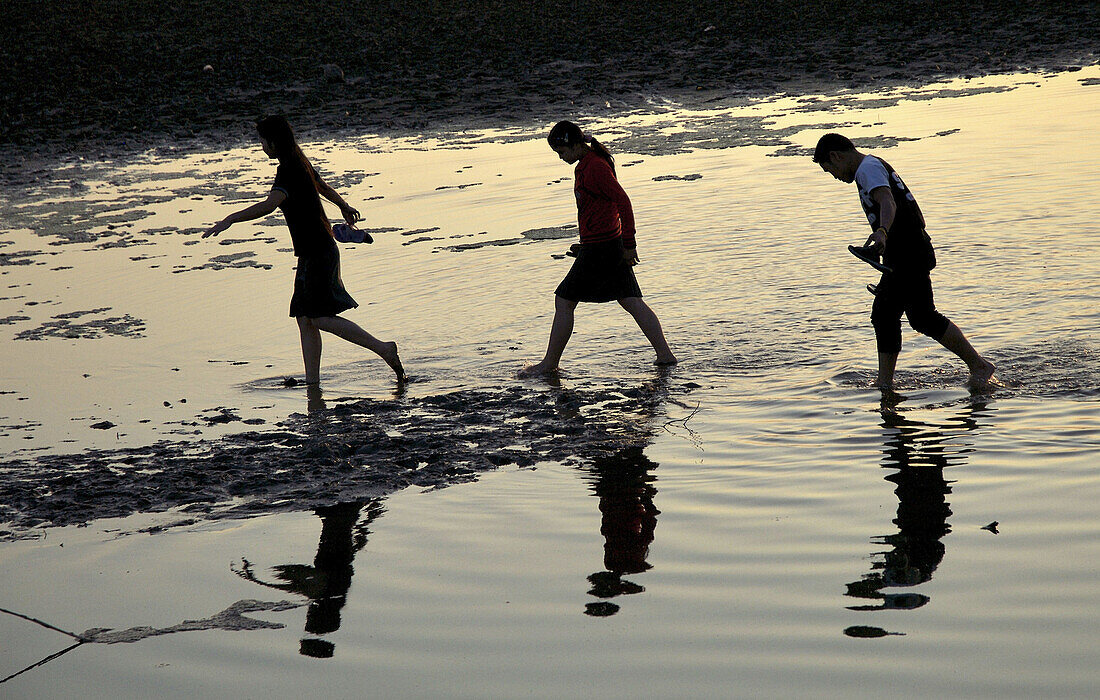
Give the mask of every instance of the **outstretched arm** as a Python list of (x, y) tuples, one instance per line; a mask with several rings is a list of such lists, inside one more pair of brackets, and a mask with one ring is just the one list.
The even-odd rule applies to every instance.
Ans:
[(316, 178), (319, 194), (340, 208), (341, 214), (349, 224), (354, 224), (362, 219), (359, 211), (352, 207), (330, 186), (321, 179), (319, 175)]
[(202, 238), (214, 236), (229, 228), (232, 224), (260, 218), (274, 212), (287, 196), (282, 190), (273, 189), (264, 201), (250, 206), (229, 215), (222, 220), (215, 224), (202, 234)]

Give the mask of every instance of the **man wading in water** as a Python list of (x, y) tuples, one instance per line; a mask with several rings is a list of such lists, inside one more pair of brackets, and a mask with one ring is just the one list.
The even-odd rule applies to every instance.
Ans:
[(875, 331), (878, 350), (878, 376), (876, 385), (884, 389), (892, 389), (896, 363), (901, 347), (901, 315), (905, 313), (913, 329), (934, 339), (965, 362), (970, 370), (969, 385), (976, 387), (985, 386), (993, 380), (995, 365), (978, 354), (956, 325), (936, 310), (929, 273), (936, 265), (935, 254), (925, 227), (925, 220), (914, 197), (891, 166), (877, 157), (859, 152), (848, 138), (836, 133), (830, 133), (820, 137), (812, 160), (841, 182), (856, 183), (861, 204), (873, 231), (864, 245), (864, 250), (872, 256), (883, 255), (883, 264), (891, 269), (884, 273), (876, 289), (871, 318)]

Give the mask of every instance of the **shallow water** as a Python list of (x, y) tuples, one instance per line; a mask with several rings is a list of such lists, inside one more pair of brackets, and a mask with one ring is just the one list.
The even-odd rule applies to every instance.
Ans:
[[(1, 505), (13, 521), (0, 548), (0, 607), (53, 625), (88, 641), (0, 686), (10, 696), (173, 697), (327, 694), (339, 697), (667, 696), (1088, 696), (1100, 683), (1095, 645), (1100, 364), (1096, 271), (1100, 262), (1097, 175), (1100, 67), (1073, 73), (970, 81), (886, 94), (772, 99), (695, 111), (667, 105), (590, 126), (614, 150), (639, 223), (639, 281), (683, 363), (662, 373), (627, 315), (614, 307), (581, 307), (559, 384), (512, 379), (515, 370), (542, 354), (574, 217), (570, 169), (547, 152), (540, 129), (305, 144), (319, 170), (362, 211), (377, 243), (342, 248), (345, 284), (362, 306), (347, 315), (381, 337), (397, 339), (414, 382), (397, 395), (381, 361), (326, 338), (323, 398), (282, 383), (301, 374), (296, 328), (286, 314), (293, 261), (281, 219), (235, 226), (215, 240), (199, 241), (200, 228), (262, 194), (273, 171), (257, 149), (71, 167), (0, 202), (0, 307), (5, 361), (0, 371), (0, 445), (6, 479), (35, 497)], [(843, 250), (867, 235), (853, 188), (826, 177), (804, 154), (826, 128), (860, 137), (902, 172), (925, 212), (941, 266), (933, 273), (938, 305), (999, 368), (1004, 387), (972, 395), (961, 363), (906, 327), (896, 400), (873, 391), (874, 343), (868, 319), (874, 273)], [(179, 478), (179, 461), (144, 469), (149, 491), (127, 491), (121, 450), (164, 440), (204, 443), (241, 431), (304, 430), (286, 416), (323, 405), (322, 420), (361, 422), (416, 447), (416, 427), (455, 447), (410, 456), (423, 473), (489, 445), (527, 466), (409, 476), (378, 456), (377, 479), (303, 482), (290, 459), (263, 486), (237, 491), (233, 502), (195, 510), (186, 497), (155, 499)], [(13, 615), (0, 615), (0, 678), (75, 644), (73, 637)], [(93, 449), (104, 456), (69, 460), (87, 484), (87, 527), (52, 527), (43, 507), (59, 483), (34, 461)], [(544, 443), (509, 445), (541, 402), (599, 425), (606, 449), (564, 432)], [(439, 417), (441, 402), (484, 418), (461, 430)], [(280, 625), (257, 630), (225, 610), (251, 598), (265, 603), (243, 616)], [(122, 488), (88, 465), (120, 474)]]

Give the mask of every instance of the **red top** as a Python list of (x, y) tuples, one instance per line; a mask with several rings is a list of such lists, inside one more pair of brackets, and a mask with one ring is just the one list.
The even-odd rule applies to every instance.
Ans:
[(609, 163), (596, 153), (590, 151), (578, 162), (575, 172), (575, 195), (577, 200), (580, 236), (581, 243), (592, 243), (612, 240), (621, 237), (625, 248), (636, 248), (634, 216), (629, 198), (618, 182)]

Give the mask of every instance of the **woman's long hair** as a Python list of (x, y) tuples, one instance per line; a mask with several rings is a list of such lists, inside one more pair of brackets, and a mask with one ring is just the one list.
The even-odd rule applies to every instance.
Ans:
[(597, 155), (604, 159), (610, 166), (614, 174), (615, 169), (614, 160), (608, 149), (591, 136), (586, 136), (575, 123), (568, 121), (559, 121), (551, 130), (547, 138), (549, 144), (553, 147), (561, 147), (570, 146), (580, 143), (587, 143)]
[(316, 191), (317, 183), (309, 163), (296, 141), (293, 131), (287, 119), (279, 114), (258, 119), (256, 123), (257, 131), (272, 147), (279, 162), (289, 170), (289, 175), (296, 179), (301, 179), (312, 183)]

